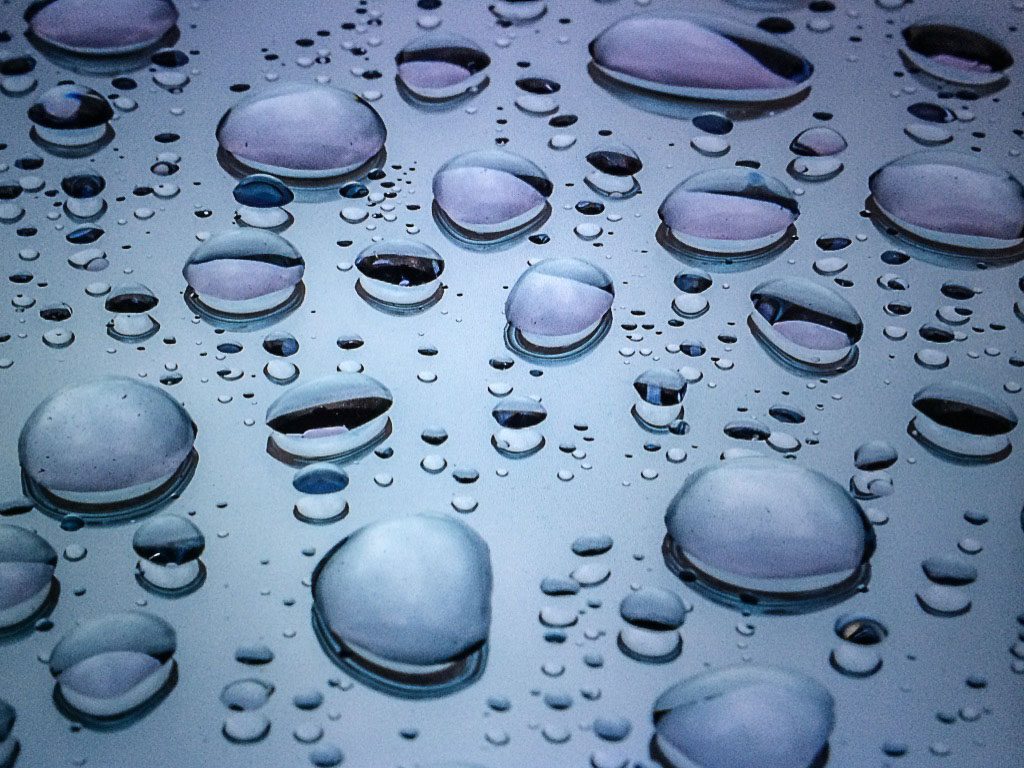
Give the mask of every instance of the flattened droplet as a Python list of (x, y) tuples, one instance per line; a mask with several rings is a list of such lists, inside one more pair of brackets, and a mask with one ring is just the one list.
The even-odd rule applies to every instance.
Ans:
[(398, 82), (414, 97), (431, 102), (441, 102), (456, 98), (483, 85), (487, 77), (485, 70), (490, 66), (491, 59), (476, 43), (465, 37), (445, 32), (432, 32), (415, 39), (399, 51), (395, 58)]
[(990, 251), (1017, 249), (1024, 243), (1024, 187), (1012, 174), (977, 157), (947, 150), (932, 150), (912, 153), (886, 164), (870, 176), (869, 183), (872, 203), (876, 213), (908, 235), (943, 250)]
[(173, 628), (164, 619), (139, 610), (111, 614), (80, 624), (66, 634), (53, 650), (49, 664), (50, 672), (57, 681), (56, 703), (70, 716), (79, 721), (95, 724), (140, 715), (152, 708), (169, 693), (176, 680), (175, 662), (176, 636)]
[(572, 357), (592, 347), (606, 334), (611, 320), (610, 308), (615, 295), (611, 279), (604, 271), (588, 262), (576, 259), (549, 259), (528, 268), (520, 277), (511, 290), (505, 305), (505, 315), (507, 320), (506, 343), (513, 351), (529, 356), (552, 359)]
[(201, 244), (189, 256), (182, 270), (189, 287), (185, 295), (186, 303), (199, 314), (210, 319), (245, 322), (255, 319), (281, 315), (296, 307), (302, 296), (301, 280), (305, 269), (304, 260), (291, 243), (275, 233), (249, 228), (243, 228), (216, 234)]
[(800, 673), (772, 667), (747, 665), (704, 672), (681, 682), (662, 693), (654, 703), (655, 745), (672, 768), (810, 768), (825, 751), (834, 723), (834, 701), (829, 692), (817, 681)]
[(59, 390), (41, 403), (28, 418), (19, 437), (19, 455), (26, 490), (40, 508), (60, 516), (72, 510), (87, 520), (102, 521), (153, 510), (188, 483), (197, 458), (192, 448), (196, 430), (187, 412), (169, 394), (154, 386), (124, 377), (104, 377)]
[(56, 0), (44, 5), (28, 19), (31, 33), (44, 42), (74, 53), (103, 56), (131, 53), (156, 44), (177, 23), (178, 11), (171, 0)]
[(431, 247), (413, 240), (406, 239), (374, 243), (361, 251), (355, 261), (355, 267), (361, 273), (356, 287), (361, 296), (377, 308), (395, 313), (404, 313), (422, 311), (440, 300), (444, 288), (439, 281), (444, 268), (444, 259)]
[(972, 26), (961, 16), (954, 20), (937, 18), (929, 19), (907, 26), (901, 31), (904, 42), (901, 53), (915, 68), (943, 81), (970, 86), (991, 86), (1005, 80), (1007, 71), (1014, 63), (1013, 57), (1006, 47), (993, 36)]
[(268, 449), (273, 455), (286, 461), (314, 461), (351, 458), (374, 446), (390, 433), (390, 421), (386, 413), (393, 403), (391, 392), (376, 379), (361, 373), (336, 373), (291, 387), (268, 407), (265, 423), (273, 430)]
[(664, 226), (677, 245), (707, 253), (750, 253), (762, 251), (778, 244), (799, 215), (799, 207), (791, 191), (780, 180), (756, 170), (734, 167), (699, 172), (689, 177), (669, 192), (658, 211)]
[(855, 308), (837, 292), (805, 278), (777, 278), (761, 284), (750, 293), (755, 310), (749, 315), (748, 323), (755, 336), (775, 357), (802, 370), (818, 373), (837, 373), (851, 368), (857, 359), (857, 343), (863, 334), (863, 323)]
[(594, 66), (603, 74), (632, 86), (685, 98), (749, 102), (775, 101), (792, 96), (807, 88), (814, 67), (795, 50), (783, 44), (774, 36), (739, 22), (708, 15), (680, 15), (645, 14), (622, 19), (601, 32), (589, 45)]
[(217, 138), (222, 149), (243, 165), (267, 173), (296, 178), (328, 178), (344, 175), (366, 164), (384, 148), (386, 129), (378, 113), (357, 94), (329, 86), (297, 83), (279, 83), (244, 98), (224, 114), (217, 128)]
[(458, 239), (479, 242), (496, 242), (522, 234), (541, 223), (551, 212), (546, 198), (553, 192), (553, 185), (544, 172), (532, 162), (518, 155), (500, 150), (481, 150), (458, 155), (446, 162), (436, 173), (433, 180), (433, 193), (435, 201), (435, 214), (446, 231)]
[(706, 467), (690, 475), (669, 506), (665, 518), (668, 534), (663, 547), (667, 566), (687, 583), (722, 603), (757, 605), (769, 611), (796, 612), (816, 609), (848, 597), (868, 576), (868, 562), (874, 547), (874, 534), (860, 507), (838, 483), (816, 472), (787, 461), (746, 456)]
[(321, 560), (313, 575), (313, 616), (322, 643), (336, 661), (364, 682), (397, 696), (420, 697), (444, 695), (471, 683), (483, 670), (491, 616), (491, 567), (488, 546), (471, 528), (453, 519), (426, 515), (404, 517), (365, 526), (340, 542)]
[(57, 553), (48, 542), (36, 533), (14, 525), (0, 524), (0, 636), (20, 629), (45, 612), (47, 605), (55, 595), (53, 576), (58, 560)]
[(912, 405), (920, 413), (911, 420), (907, 431), (920, 442), (947, 458), (955, 460), (992, 462), (1001, 460), (1010, 454), (1012, 447), (1007, 435), (1016, 428), (1018, 421), (1016, 413), (1005, 402), (976, 386), (955, 381), (946, 381), (927, 386), (915, 394)]

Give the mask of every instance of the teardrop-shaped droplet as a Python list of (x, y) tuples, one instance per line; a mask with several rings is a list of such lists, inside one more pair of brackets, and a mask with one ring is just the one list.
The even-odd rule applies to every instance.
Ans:
[(644, 14), (622, 19), (601, 32), (589, 45), (594, 66), (604, 75), (632, 86), (680, 97), (724, 101), (759, 102), (780, 100), (794, 95), (807, 88), (814, 66), (795, 50), (779, 42), (777, 37), (745, 24), (720, 17), (694, 14)]
[(614, 289), (611, 279), (603, 270), (587, 262), (576, 259), (551, 259), (540, 262), (526, 270), (511, 289), (505, 305), (505, 315), (508, 322), (506, 341), (512, 350), (528, 356), (553, 359), (570, 357), (589, 349), (603, 338), (610, 324)]
[(552, 183), (540, 168), (525, 158), (503, 150), (481, 150), (458, 155), (447, 162), (435, 173), (433, 181), (436, 214), (449, 233), (462, 240), (494, 242), (519, 235), (541, 223), (551, 213), (547, 198), (553, 191)]
[(386, 129), (379, 115), (368, 103), (353, 93), (330, 86), (300, 83), (278, 83), (244, 98), (224, 114), (217, 128), (217, 138), (222, 149), (242, 165), (264, 172), (288, 177), (317, 179), (340, 176), (354, 171), (370, 161), (384, 148)]
[(831, 289), (805, 278), (776, 278), (757, 286), (750, 295), (754, 308), (748, 320), (753, 333), (774, 356), (791, 365), (817, 373), (836, 373), (851, 368), (857, 357), (857, 344), (863, 332), (863, 323), (855, 308), (843, 297)]
[(861, 508), (838, 483), (818, 473), (788, 461), (755, 457), (730, 459), (692, 473), (669, 505), (665, 518), (668, 532), (663, 549), (667, 565), (686, 582), (724, 604), (760, 606), (768, 610), (795, 612), (813, 610), (848, 597), (869, 576), (868, 560), (874, 548), (874, 534)]
[(1024, 185), (1010, 173), (975, 156), (947, 150), (927, 150), (906, 155), (883, 166), (871, 175), (869, 185), (873, 207), (884, 223), (893, 225), (898, 230), (931, 246), (948, 251), (992, 251), (1019, 248), (1024, 242)]
[(734, 167), (699, 172), (685, 180), (669, 192), (659, 208), (659, 215), (674, 244), (705, 253), (725, 253), (732, 254), (761, 252), (779, 243), (799, 216), (799, 208), (793, 193), (778, 179), (753, 169)]
[(483, 539), (466, 525), (449, 518), (419, 515), (372, 523), (346, 537), (326, 554), (313, 573), (313, 617), (320, 639), (335, 660), (362, 681), (395, 695), (421, 697), (444, 695), (469, 684), (483, 672), (491, 615), (491, 567), (489, 549)]
[(113, 519), (154, 509), (187, 484), (196, 460), (193, 445), (196, 429), (185, 409), (161, 388), (125, 377), (104, 377), (61, 389), (42, 402), (28, 418), (19, 437), (19, 455), (26, 489), (40, 508), (61, 515), (71, 511), (92, 522)]

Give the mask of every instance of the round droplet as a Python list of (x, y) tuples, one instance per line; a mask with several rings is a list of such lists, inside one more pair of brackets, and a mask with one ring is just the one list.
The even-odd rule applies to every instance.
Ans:
[(443, 695), (471, 683), (483, 671), (491, 614), (491, 570), (488, 546), (473, 530), (453, 519), (430, 516), (412, 516), (374, 523), (359, 529), (331, 549), (313, 572), (314, 622), (322, 641), (336, 661), (361, 680), (392, 694), (414, 697)]
[(668, 532), (663, 548), (667, 566), (688, 584), (723, 603), (760, 606), (769, 610), (792, 612), (816, 609), (848, 597), (868, 576), (868, 560), (874, 549), (874, 534), (861, 508), (839, 484), (821, 474), (786, 461), (756, 457), (730, 459), (692, 473), (668, 507), (665, 519)]
[(277, 178), (266, 174), (254, 174), (244, 177), (233, 189), (232, 194), (235, 200), (242, 205), (260, 209), (273, 208), (289, 204), (294, 200), (294, 194), (291, 189)]
[(175, 514), (165, 513), (154, 517), (141, 525), (135, 532), (132, 543), (134, 551), (140, 558), (136, 570), (137, 579), (144, 587), (163, 594), (182, 594), (193, 591), (200, 586), (205, 578), (205, 566), (198, 560), (205, 547), (205, 538), (197, 526), (189, 519)]
[(541, 223), (551, 213), (547, 198), (553, 191), (552, 183), (540, 168), (525, 158), (503, 150), (483, 150), (465, 153), (449, 160), (434, 174), (433, 185), (436, 217), (449, 233), (461, 240), (495, 242), (519, 235)]
[(58, 560), (57, 553), (47, 541), (34, 532), (12, 525), (0, 524), (0, 636), (26, 627), (46, 612), (56, 595), (53, 576)]
[(386, 136), (385, 126), (378, 114), (367, 102), (351, 92), (325, 85), (298, 83), (279, 83), (244, 98), (224, 114), (217, 128), (217, 138), (223, 151), (243, 165), (267, 173), (296, 178), (328, 178), (352, 172), (367, 163), (382, 150)]
[(1014, 63), (1013, 57), (1006, 47), (991, 35), (966, 23), (962, 16), (955, 19), (932, 18), (905, 27), (902, 31), (904, 45), (900, 52), (914, 67), (940, 80), (960, 85), (975, 86), (991, 86), (1005, 80), (1007, 71)]
[(444, 269), (444, 261), (434, 249), (422, 243), (412, 240), (392, 240), (374, 243), (363, 250), (355, 260), (355, 266), (361, 274), (356, 286), (361, 296), (373, 305), (386, 311), (403, 312), (421, 311), (439, 301), (443, 292), (440, 277)]
[(39, 100), (28, 109), (28, 117), (34, 123), (33, 130), (41, 141), (60, 146), (79, 147), (92, 144), (103, 139), (109, 130), (107, 123), (113, 116), (113, 109), (102, 95), (90, 88), (72, 83), (66, 83), (54, 87), (42, 94)]
[(196, 429), (186, 410), (163, 390), (134, 379), (108, 376), (59, 390), (41, 403), (28, 418), (19, 437), (19, 455), (26, 489), (39, 508), (60, 516), (72, 511), (91, 521), (103, 521), (152, 511), (182, 489), (190, 478), (196, 462), (193, 446)]
[(415, 39), (399, 51), (395, 58), (398, 82), (413, 98), (433, 102), (441, 102), (456, 98), (483, 85), (487, 77), (486, 71), (492, 60), (475, 42), (462, 36), (443, 32), (432, 32)]
[(927, 386), (915, 394), (912, 405), (920, 413), (913, 418), (908, 429), (911, 435), (928, 447), (936, 450), (945, 457), (965, 461), (998, 461), (1010, 454), (1011, 445), (1007, 435), (1017, 426), (1017, 417), (1012, 408), (998, 398), (975, 386), (954, 381), (946, 381)]
[(70, 52), (95, 56), (105, 56), (129, 53), (156, 45), (177, 23), (178, 13), (172, 0), (57, 0), (46, 4), (30, 6), (29, 24), (32, 35), (49, 44)]

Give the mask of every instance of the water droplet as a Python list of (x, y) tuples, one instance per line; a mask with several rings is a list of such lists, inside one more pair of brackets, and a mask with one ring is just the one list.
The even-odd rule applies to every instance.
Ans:
[(170, 595), (186, 594), (195, 590), (203, 583), (206, 574), (205, 567), (199, 558), (205, 547), (205, 538), (199, 529), (191, 520), (174, 514), (165, 513), (154, 517), (141, 525), (135, 532), (132, 543), (134, 551), (140, 558), (136, 567), (136, 575), (140, 585), (159, 594)]
[(72, 83), (66, 83), (52, 88), (41, 95), (40, 99), (29, 108), (28, 115), (34, 125), (32, 130), (41, 141), (63, 147), (82, 147), (94, 144), (104, 139), (109, 130), (107, 123), (113, 116), (113, 109), (102, 95), (90, 88)]
[(398, 84), (404, 88), (409, 96), (431, 102), (441, 102), (453, 99), (483, 86), (487, 78), (486, 70), (491, 62), (490, 57), (473, 41), (463, 36), (442, 32), (432, 32), (415, 39), (399, 51), (395, 58)]
[(908, 428), (909, 433), (927, 447), (934, 449), (943, 457), (965, 461), (998, 461), (1010, 454), (1011, 445), (1007, 436), (1017, 425), (1017, 417), (1013, 410), (1001, 400), (975, 386), (953, 381), (947, 381), (930, 385), (914, 394), (913, 403), (919, 414), (912, 419)]
[(171, 0), (118, 0), (114, 3), (103, 0), (58, 0), (40, 6), (30, 6), (29, 24), (32, 35), (44, 42), (70, 52), (95, 56), (106, 56), (130, 53), (156, 45), (174, 26), (178, 18), (178, 12)]
[(377, 308), (394, 313), (404, 313), (421, 311), (439, 301), (443, 293), (440, 277), (444, 269), (444, 260), (433, 248), (412, 240), (393, 240), (375, 243), (364, 249), (355, 260), (355, 265), (361, 276), (357, 282), (357, 290), (363, 298)]
[(34, 532), (12, 525), (0, 524), (0, 637), (20, 630), (30, 625), (52, 608), (58, 592), (53, 576), (58, 560), (56, 552), (47, 541)]
[(905, 43), (900, 52), (912, 66), (942, 81), (971, 86), (991, 86), (1005, 80), (1005, 72), (1014, 62), (1013, 56), (1000, 42), (977, 29), (973, 28), (960, 17), (955, 21), (938, 18), (934, 18), (909, 25), (901, 31)]

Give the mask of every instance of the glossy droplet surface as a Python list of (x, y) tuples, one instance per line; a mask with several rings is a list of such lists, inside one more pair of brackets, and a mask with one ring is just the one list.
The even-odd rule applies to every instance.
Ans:
[(523, 273), (512, 288), (505, 304), (505, 315), (511, 332), (505, 336), (513, 350), (539, 356), (565, 356), (578, 352), (599, 340), (610, 320), (609, 312), (614, 298), (614, 289), (611, 279), (604, 271), (588, 262), (576, 259), (549, 259), (532, 266)]
[(482, 649), (489, 632), (491, 616), (491, 567), (488, 546), (472, 529), (454, 519), (430, 516), (410, 516), (370, 524), (356, 531), (333, 548), (319, 563), (313, 578), (314, 619), (323, 641), (341, 663), (365, 680), (391, 693), (411, 696), (444, 694), (471, 681), (482, 670)]
[(167, 393), (152, 385), (124, 377), (104, 377), (58, 390), (35, 409), (23, 426), (18, 445), (20, 462), (28, 490), (43, 508), (58, 511), (76, 510), (99, 519), (135, 511), (137, 505), (157, 505), (182, 482), (187, 482), (196, 430), (187, 412)]
[(908, 432), (921, 442), (950, 458), (983, 461), (996, 461), (1008, 455), (1012, 449), (1007, 435), (1016, 428), (1018, 421), (1015, 411), (1001, 399), (974, 385), (952, 380), (932, 384), (918, 391), (913, 398), (913, 406), (920, 413), (911, 421)]
[(445, 32), (432, 32), (415, 39), (401, 49), (395, 57), (398, 81), (414, 96), (429, 101), (443, 101), (461, 96), (471, 89), (480, 86), (486, 78), (485, 70), (490, 66), (491, 59), (475, 42), (462, 36)]
[(0, 635), (25, 623), (42, 610), (51, 592), (53, 574), (58, 561), (57, 553), (47, 541), (37, 534), (19, 526), (0, 524)]
[(665, 519), (668, 532), (664, 548), (667, 565), (687, 582), (723, 602), (758, 604), (770, 609), (798, 611), (812, 609), (847, 596), (867, 574), (866, 565), (874, 547), (874, 536), (859, 506), (838, 483), (814, 471), (776, 459), (751, 457), (730, 459), (701, 469), (689, 476), (668, 507)]
[(985, 160), (958, 152), (943, 150), (930, 150), (906, 155), (881, 167), (869, 179), (871, 199), (880, 214), (907, 235), (946, 250), (987, 251), (1019, 248), (1024, 241), (1024, 188), (1015, 176)]
[(722, 168), (697, 173), (685, 180), (668, 193), (657, 212), (673, 240), (685, 247), (708, 253), (748, 253), (765, 249), (778, 243), (799, 215), (799, 207), (791, 191), (780, 180), (756, 170), (741, 168)]
[(466, 153), (452, 158), (439, 168), (433, 179), (433, 196), (442, 221), (453, 235), (469, 240), (488, 241), (501, 240), (521, 233), (545, 217), (549, 208), (546, 199), (554, 189), (552, 183), (538, 166), (521, 156), (501, 150), (483, 150)]
[(834, 701), (828, 690), (815, 680), (803, 674), (773, 667), (747, 665), (704, 672), (681, 682), (662, 693), (654, 704), (655, 742), (671, 768), (810, 768), (825, 748), (834, 724)]
[(200, 245), (190, 254), (181, 272), (190, 286), (185, 299), (201, 314), (205, 312), (218, 317), (247, 317), (268, 315), (288, 307), (296, 301), (298, 288), (305, 270), (305, 261), (291, 243), (275, 233), (249, 228), (243, 228), (216, 234)]
[(276, 177), (265, 174), (254, 174), (241, 179), (232, 191), (233, 198), (240, 204), (256, 208), (272, 208), (289, 204), (294, 200), (294, 193)]
[(391, 392), (376, 379), (361, 373), (338, 373), (311, 380), (290, 388), (267, 408), (266, 423), (272, 429), (271, 443), (284, 457), (308, 461), (349, 456), (380, 442), (389, 430), (389, 421), (386, 413), (393, 403)]
[(49, 661), (50, 672), (57, 681), (58, 702), (77, 718), (101, 721), (125, 717), (155, 705), (173, 686), (175, 672), (173, 658), (176, 647), (176, 636), (173, 628), (164, 620), (150, 613), (139, 611), (120, 612), (87, 621), (70, 630), (54, 648)]
[(175, 24), (178, 18), (177, 10), (172, 0), (56, 0), (43, 6), (29, 18), (30, 30), (38, 38), (59, 48), (76, 53), (94, 55), (112, 55), (128, 53), (155, 45)]
[(910, 25), (901, 30), (905, 46), (900, 50), (911, 63), (931, 76), (951, 83), (975, 86), (985, 86), (998, 83), (1005, 78), (1006, 72), (1015, 62), (1009, 50), (990, 33), (972, 27), (965, 18), (947, 19), (936, 18), (924, 20)]
[(726, 18), (707, 15), (673, 15), (650, 14), (628, 17), (613, 24), (598, 35), (590, 44), (590, 53), (594, 63), (603, 74), (630, 85), (676, 96), (727, 101), (770, 101), (785, 98), (803, 90), (813, 71), (813, 66), (796, 51), (780, 42), (777, 37)]
[(222, 149), (243, 165), (268, 173), (299, 178), (324, 178), (346, 174), (365, 164), (380, 152), (386, 139), (386, 129), (379, 115), (369, 104), (355, 94), (332, 86), (295, 83), (279, 83), (247, 96), (225, 113), (217, 127), (217, 138)]
[(428, 245), (407, 239), (385, 241), (372, 244), (359, 253), (355, 261), (355, 266), (360, 273), (358, 287), (365, 298), (386, 308), (410, 310), (424, 309), (439, 299), (443, 289), (439, 281), (444, 268), (444, 261), (438, 253)]
[(772, 354), (787, 363), (802, 369), (825, 373), (839, 372), (851, 366), (857, 358), (857, 343), (863, 334), (863, 322), (853, 305), (833, 290), (807, 278), (776, 278), (757, 286), (750, 295), (755, 310), (749, 315), (749, 324), (755, 335)]

